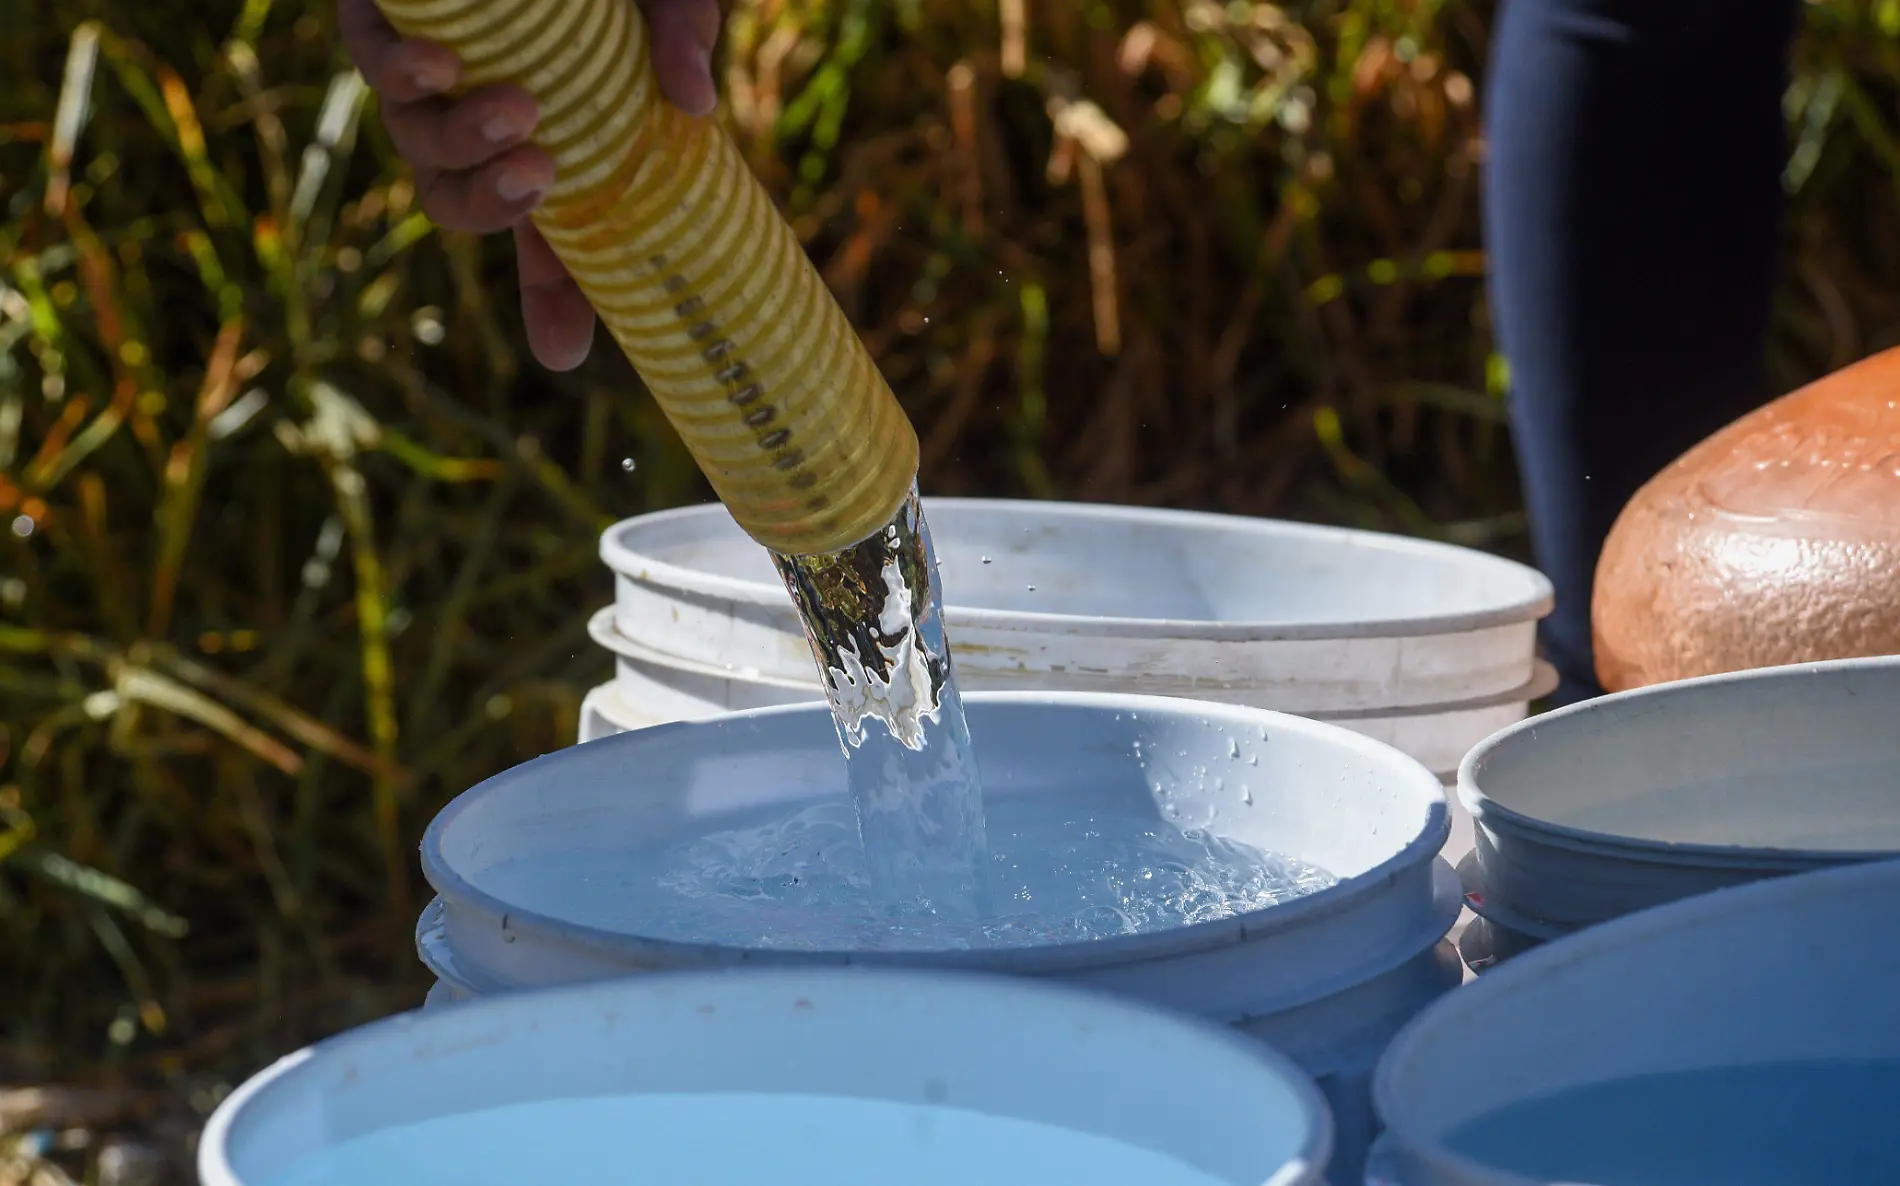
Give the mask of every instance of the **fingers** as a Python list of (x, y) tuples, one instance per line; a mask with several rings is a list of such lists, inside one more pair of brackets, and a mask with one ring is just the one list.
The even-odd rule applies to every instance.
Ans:
[(594, 310), (545, 240), (525, 217), (515, 224), (515, 239), (523, 314), (531, 348), (538, 362), (552, 371), (567, 371), (579, 366), (589, 354), (595, 326)]
[(525, 142), (538, 122), (538, 108), (531, 96), (519, 86), (499, 85), (480, 88), (456, 99), (427, 98), (414, 102), (384, 104), (384, 122), (401, 157), (418, 168), (469, 169), (486, 162), (510, 148)]
[(449, 230), (482, 233), (495, 233), (519, 223), (539, 202), (554, 182), (555, 164), (545, 152), (528, 144), (506, 151), (476, 168), (461, 170), (420, 167), (416, 169), (417, 189), (423, 212), (438, 225)]
[[(540, 115), (531, 96), (517, 86), (492, 85), (452, 99), (448, 95), (461, 78), (461, 64), (453, 52), (431, 42), (402, 38), (370, 0), (338, 0), (341, 32), (353, 61), (382, 101), (384, 121), (399, 153), (414, 169), (422, 211), (444, 229), (487, 234), (512, 227), (516, 243), (522, 306), (531, 349), (542, 366), (561, 372), (579, 366), (590, 353), (596, 318), (591, 305), (527, 216), (553, 185), (555, 170), (551, 157), (528, 142)], [(718, 102), (710, 62), (722, 23), (717, 0), (643, 0), (652, 37), (652, 60), (665, 98), (689, 114), (708, 114)]]
[(388, 103), (409, 103), (446, 92), (454, 86), (460, 75), (460, 62), (451, 51), (428, 41), (404, 39), (390, 26), (372, 0), (339, 0), (339, 24), (348, 52), (370, 86)]
[(689, 114), (705, 115), (716, 106), (717, 94), (711, 74), (711, 53), (716, 44), (721, 20), (716, 0), (647, 0), (645, 8), (652, 37), (652, 61), (663, 92), (670, 101)]
[[(448, 92), (460, 78), (461, 64), (452, 52), (429, 41), (403, 38), (385, 19), (372, 0), (339, 0), (339, 22), (347, 49), (368, 83), (390, 105), (413, 104)], [(645, 7), (653, 37), (653, 61), (663, 91), (672, 103), (691, 114), (706, 114), (714, 108), (717, 96), (711, 73), (711, 53), (717, 42), (721, 21), (717, 0), (647, 0)]]

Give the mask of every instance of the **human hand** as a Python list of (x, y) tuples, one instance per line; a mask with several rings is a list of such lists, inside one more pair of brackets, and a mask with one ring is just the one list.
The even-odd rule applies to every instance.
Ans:
[[(398, 151), (413, 169), (422, 211), (445, 229), (478, 233), (513, 230), (523, 313), (531, 349), (542, 365), (561, 372), (581, 365), (591, 348), (595, 319), (591, 306), (528, 217), (554, 182), (553, 159), (529, 141), (540, 116), (533, 98), (519, 86), (491, 85), (452, 97), (462, 66), (452, 51), (428, 41), (402, 38), (370, 0), (338, 0), (340, 25), (348, 51), (363, 76), (380, 97), (384, 122)], [(704, 115), (717, 103), (709, 59), (721, 25), (717, 0), (639, 0), (651, 33), (651, 54), (657, 78), (667, 99), (689, 114)]]

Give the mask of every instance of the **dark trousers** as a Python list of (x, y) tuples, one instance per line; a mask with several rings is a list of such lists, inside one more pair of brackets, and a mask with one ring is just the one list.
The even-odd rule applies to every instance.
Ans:
[(1545, 624), (1542, 646), (1563, 677), (1563, 702), (1598, 694), (1591, 652), (1590, 595), (1597, 555), (1618, 512), (1644, 482), (1702, 438), (1765, 401), (1763, 366), (1786, 151), (1781, 102), (1799, 0), (1504, 0), (1485, 99), (1489, 147), (1484, 208), (1494, 322), (1511, 374), (1513, 428), (1537, 561), (1556, 587), (1556, 612)]

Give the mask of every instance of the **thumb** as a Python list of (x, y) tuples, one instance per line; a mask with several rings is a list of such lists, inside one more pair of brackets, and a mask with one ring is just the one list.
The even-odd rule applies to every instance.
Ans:
[(711, 68), (711, 54), (719, 33), (720, 15), (716, 0), (646, 0), (644, 6), (652, 37), (652, 60), (661, 89), (669, 101), (690, 115), (705, 115), (713, 110), (718, 100)]

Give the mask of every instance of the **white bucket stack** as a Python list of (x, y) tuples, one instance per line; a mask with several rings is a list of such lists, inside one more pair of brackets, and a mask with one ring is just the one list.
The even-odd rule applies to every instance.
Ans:
[(1574, 705), (1521, 723), (1476, 747), (1461, 768), (1458, 793), (1474, 820), (1476, 847), (1459, 869), (1473, 909), (1486, 923), (1464, 936), (1466, 956), (1479, 965), (1620, 915), (1719, 888), (1806, 870), (1900, 856), (1900, 656), (1764, 669), (1655, 686)]
[(1423, 1012), (1393, 1043), (1379, 1066), (1374, 1093), (1385, 1127), (1366, 1179), (1371, 1186), (1546, 1186), (1553, 1183), (1721, 1184), (1725, 1186), (1860, 1186), (1900, 1179), (1900, 861), (1818, 871), (1721, 891), (1632, 915), (1550, 944), (1510, 962)]
[[(1086, 942), (963, 950), (793, 950), (667, 941), (616, 920), (614, 913), (653, 888), (631, 879), (595, 884), (628, 856), (798, 806), (845, 798), (843, 760), (828, 711), (820, 704), (761, 710), (634, 732), (563, 750), (501, 774), (460, 796), (434, 821), (423, 843), (424, 872), (440, 895), (418, 926), (420, 953), (442, 981), (440, 997), (463, 998), (654, 971), (746, 965), (889, 964), (999, 972), (1086, 985), (1238, 1027), (1280, 1050), (1317, 1078), (1333, 1109), (1338, 1131), (1337, 1182), (1353, 1181), (1371, 1133), (1369, 1073), (1385, 1043), (1420, 1008), (1458, 983), (1461, 969), (1444, 938), (1460, 907), (1456, 878), (1437, 854), (1449, 830), (1447, 803), (1437, 777), (1401, 753), (1341, 728), (1249, 708), (1130, 696), (976, 693), (965, 700), (992, 813), (1015, 806), (1169, 821), (1315, 865), (1340, 879), (1310, 896), (1224, 920)], [(1185, 1080), (1155, 1088), (1199, 1100), (1204, 1088)]]
[[(964, 691), (1067, 690), (1173, 696), (1277, 710), (1335, 722), (1408, 752), (1438, 774), (1449, 774), (1472, 744), (1515, 721), (1555, 685), (1551, 669), (1535, 660), (1535, 623), (1551, 608), (1551, 586), (1532, 569), (1469, 549), (1377, 533), (1177, 511), (994, 500), (929, 499), (926, 506), (943, 574), (947, 626)], [(616, 679), (591, 693), (583, 713), (582, 739), (730, 711), (819, 698), (811, 655), (792, 605), (765, 555), (717, 504), (641, 516), (606, 532), (600, 554), (616, 575), (616, 603), (592, 620), (593, 637), (618, 658)]]
[(1324, 1103), (1297, 1069), (1255, 1043), (1123, 1000), (1000, 978), (834, 969), (782, 969), (731, 974), (683, 974), (529, 994), (378, 1023), (287, 1058), (244, 1085), (214, 1115), (199, 1148), (203, 1186), (415, 1186), (419, 1184), (771, 1182), (799, 1186), (868, 1186), (876, 1184), (1036, 1186), (1065, 1179), (1123, 1186), (1300, 1186), (1318, 1182), (1330, 1140)]

